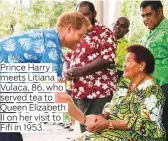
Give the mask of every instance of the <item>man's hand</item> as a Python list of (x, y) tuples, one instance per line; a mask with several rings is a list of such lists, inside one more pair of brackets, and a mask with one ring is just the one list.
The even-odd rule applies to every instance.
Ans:
[(97, 120), (97, 115), (87, 115), (86, 118), (85, 126), (89, 126), (91, 124), (95, 123)]
[(68, 70), (67, 69), (67, 74), (75, 78), (76, 77), (80, 77), (85, 75), (84, 72), (83, 68), (81, 67), (74, 67), (72, 68)]
[(74, 78), (71, 74), (66, 71), (64, 71), (63, 74), (66, 80), (73, 80)]

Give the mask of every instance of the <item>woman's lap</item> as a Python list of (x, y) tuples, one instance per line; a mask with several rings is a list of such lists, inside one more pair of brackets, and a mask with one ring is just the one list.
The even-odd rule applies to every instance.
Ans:
[(82, 134), (81, 135), (77, 140), (78, 141), (164, 141), (164, 139), (153, 139), (149, 137), (142, 136), (134, 132), (130, 131), (112, 130), (114, 131), (104, 130), (103, 132), (99, 133), (93, 133), (85, 132)]

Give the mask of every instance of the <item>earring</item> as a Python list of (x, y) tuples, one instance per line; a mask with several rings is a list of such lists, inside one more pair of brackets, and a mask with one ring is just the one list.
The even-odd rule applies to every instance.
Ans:
[(143, 72), (144, 69), (142, 68), (140, 68), (140, 72)]

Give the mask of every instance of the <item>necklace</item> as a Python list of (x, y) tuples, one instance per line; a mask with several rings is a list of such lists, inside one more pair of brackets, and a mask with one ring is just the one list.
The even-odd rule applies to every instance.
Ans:
[(131, 88), (132, 82), (130, 84), (127, 90), (127, 95), (131, 93), (136, 89), (139, 84), (145, 80), (146, 76), (146, 74), (135, 86), (133, 89)]

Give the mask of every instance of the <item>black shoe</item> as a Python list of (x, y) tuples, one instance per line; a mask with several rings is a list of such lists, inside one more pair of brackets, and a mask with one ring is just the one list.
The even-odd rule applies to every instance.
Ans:
[(71, 131), (75, 131), (74, 130), (71, 126), (68, 130), (71, 132)]
[(58, 125), (64, 126), (64, 123), (61, 122), (59, 123), (56, 124)]
[(70, 128), (70, 124), (64, 124), (64, 129), (69, 129)]

